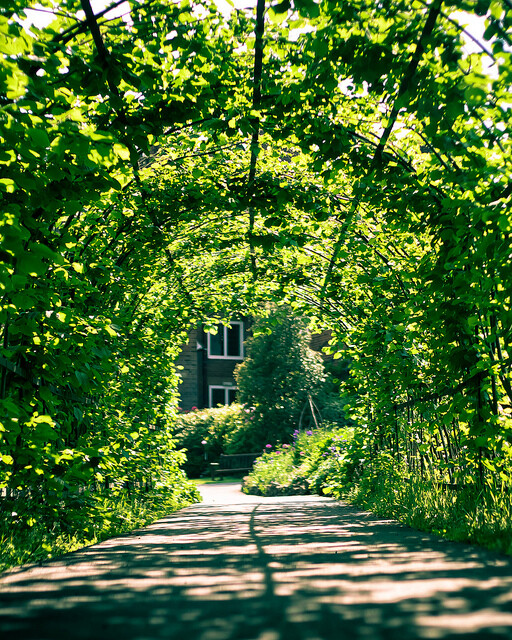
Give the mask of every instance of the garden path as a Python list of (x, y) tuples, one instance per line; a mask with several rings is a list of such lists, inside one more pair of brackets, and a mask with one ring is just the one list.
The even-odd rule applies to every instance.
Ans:
[(237, 484), (203, 485), (204, 503), (181, 510), (148, 527), (36, 566), (14, 569), (0, 576), (0, 637), (4, 640), (116, 639), (125, 640), (183, 639), (188, 640), (329, 640), (336, 639), (374, 640), (512, 638), (512, 559), (469, 546), (446, 542), (327, 498), (313, 497), (259, 498), (242, 495)]

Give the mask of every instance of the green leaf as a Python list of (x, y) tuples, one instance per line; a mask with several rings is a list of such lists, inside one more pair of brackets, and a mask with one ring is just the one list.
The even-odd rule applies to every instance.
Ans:
[(0, 400), (0, 404), (3, 408), (2, 414), (17, 417), (21, 415), (21, 409), (20, 405), (16, 403), (10, 398), (5, 398)]
[(24, 274), (32, 276), (36, 276), (41, 275), (47, 272), (48, 267), (40, 258), (35, 255), (31, 254), (27, 254), (22, 256), (18, 260), (17, 265), (20, 272)]
[(31, 142), (36, 148), (45, 148), (49, 147), (50, 143), (49, 137), (46, 132), (42, 129), (29, 129), (27, 132)]
[(81, 371), (75, 371), (75, 375), (80, 385), (85, 387), (89, 384), (89, 380), (88, 375)]
[(26, 310), (33, 308), (35, 301), (34, 297), (28, 293), (17, 293), (12, 296), (12, 302), (16, 307), (17, 309)]
[(63, 262), (62, 256), (45, 245), (40, 243), (31, 243), (29, 247), (30, 251), (36, 255), (41, 257), (46, 258), (57, 264), (62, 264)]
[(113, 146), (114, 153), (118, 156), (123, 160), (125, 161), (130, 160), (130, 152), (128, 148), (124, 145), (117, 143)]
[(118, 336), (117, 332), (113, 329), (111, 325), (106, 325), (105, 327), (105, 331), (112, 337), (118, 337)]
[(14, 193), (17, 189), (18, 188), (16, 184), (13, 179), (7, 178), (0, 178), (0, 191), (2, 191), (6, 193)]
[(39, 394), (42, 400), (46, 402), (51, 402), (55, 400), (55, 397), (49, 388), (44, 386), (39, 388)]

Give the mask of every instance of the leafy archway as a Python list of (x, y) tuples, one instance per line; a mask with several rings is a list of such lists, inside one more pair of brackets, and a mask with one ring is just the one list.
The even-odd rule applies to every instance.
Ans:
[[(1, 8), (2, 249), (0, 267), (2, 342), (0, 360), (2, 483), (10, 487), (29, 486), (60, 494), (63, 484), (142, 477), (162, 459), (174, 460), (168, 428), (175, 405), (176, 379), (171, 360), (190, 325), (234, 313), (249, 313), (267, 299), (285, 301), (333, 333), (332, 353), (349, 352), (352, 362), (353, 415), (365, 429), (372, 449), (387, 448), (413, 466), (435, 465), (451, 477), (498, 472), (508, 455), (511, 423), (510, 328), (510, 46), (511, 6), (509, 0), (441, 2), (299, 1), (257, 6), (256, 13), (235, 10), (227, 18), (210, 2), (132, 2), (125, 16), (111, 18), (108, 9), (94, 16), (89, 1), (41, 2), (37, 11), (54, 13), (54, 20), (44, 29), (22, 25), (30, 1), (10, 0)], [(470, 16), (486, 29), (480, 42), (459, 24)]]

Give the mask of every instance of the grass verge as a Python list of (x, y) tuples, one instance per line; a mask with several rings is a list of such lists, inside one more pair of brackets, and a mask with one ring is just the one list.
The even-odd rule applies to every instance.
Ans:
[(15, 502), (3, 498), (0, 513), (0, 571), (28, 563), (37, 563), (96, 543), (111, 537), (137, 529), (201, 499), (197, 490), (190, 482), (179, 491), (156, 490), (149, 493), (133, 495), (122, 492), (115, 496), (97, 494), (81, 495), (65, 503), (61, 501), (55, 505), (46, 505)]
[(442, 484), (419, 478), (394, 478), (394, 481), (376, 477), (371, 480), (364, 478), (346, 490), (341, 491), (339, 497), (355, 505), (370, 511), (378, 515), (393, 518), (406, 525), (453, 541), (476, 544), (491, 550), (512, 556), (512, 507), (510, 495), (506, 492), (490, 488), (471, 485), (455, 490)]

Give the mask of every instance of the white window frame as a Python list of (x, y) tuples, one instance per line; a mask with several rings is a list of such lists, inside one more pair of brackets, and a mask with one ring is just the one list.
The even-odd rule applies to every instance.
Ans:
[(234, 321), (229, 323), (229, 325), (218, 325), (218, 332), (223, 331), (224, 333), (224, 345), (225, 351), (227, 348), (227, 332), (229, 328), (238, 325), (240, 328), (239, 336), (240, 334), (240, 340), (239, 349), (240, 355), (236, 356), (222, 355), (211, 355), (211, 340), (212, 334), (210, 333), (207, 334), (207, 354), (209, 359), (238, 360), (243, 360), (244, 356), (243, 347), (243, 339), (244, 329), (243, 322), (239, 321)]
[(213, 390), (218, 390), (220, 389), (224, 391), (224, 405), (228, 405), (229, 395), (229, 391), (237, 390), (237, 386), (213, 385), (209, 385), (208, 390), (208, 405), (211, 409), (213, 407), (212, 400)]

